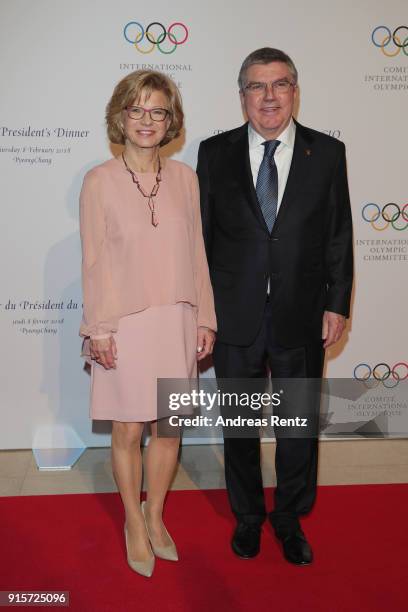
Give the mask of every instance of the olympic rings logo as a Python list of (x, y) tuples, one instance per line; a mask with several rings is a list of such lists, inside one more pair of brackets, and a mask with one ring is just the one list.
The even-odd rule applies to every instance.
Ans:
[[(170, 54), (174, 53), (178, 46), (182, 45), (187, 41), (189, 34), (187, 26), (180, 22), (174, 22), (166, 29), (164, 25), (159, 22), (151, 22), (145, 29), (139, 22), (131, 21), (124, 26), (123, 34), (126, 41), (134, 46), (140, 53), (149, 54), (156, 48), (163, 54)], [(145, 44), (141, 44), (145, 39)]]
[[(372, 42), (375, 46), (380, 48), (384, 55), (388, 57), (394, 57), (402, 51), (408, 57), (408, 34), (403, 41), (402, 38), (404, 30), (408, 32), (408, 26), (399, 25), (393, 32), (386, 26), (381, 25), (377, 27), (372, 31), (371, 38)], [(388, 48), (391, 42), (393, 43), (393, 47)]]
[(371, 380), (378, 381), (369, 387), (376, 386), (381, 383), (388, 388), (396, 387), (400, 381), (405, 381), (408, 377), (408, 363), (402, 361), (397, 363), (392, 367), (385, 363), (381, 362), (376, 364), (372, 369), (368, 363), (361, 363), (356, 366), (353, 373), (355, 379), (364, 382)]
[(370, 202), (364, 205), (361, 212), (363, 220), (367, 222), (377, 231), (384, 231), (391, 225), (395, 230), (400, 231), (406, 230), (408, 226), (408, 203), (402, 206), (402, 208), (393, 202), (386, 203), (381, 209), (378, 204)]

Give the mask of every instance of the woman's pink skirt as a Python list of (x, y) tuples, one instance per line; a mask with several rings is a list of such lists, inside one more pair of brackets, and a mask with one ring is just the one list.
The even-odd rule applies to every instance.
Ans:
[(172, 305), (152, 306), (142, 311), (120, 318), (118, 331), (114, 335), (118, 353), (117, 365), (116, 369), (107, 370), (101, 365), (92, 360), (91, 378), (91, 394), (90, 415), (92, 419), (111, 420), (127, 422), (144, 422), (158, 420), (157, 401), (157, 378), (195, 378), (197, 374), (196, 350), (197, 346), (197, 309), (189, 304), (182, 302)]

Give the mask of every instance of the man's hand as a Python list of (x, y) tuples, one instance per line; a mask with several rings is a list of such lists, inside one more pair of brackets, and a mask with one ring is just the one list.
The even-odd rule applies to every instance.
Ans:
[(343, 315), (329, 311), (325, 311), (323, 317), (322, 333), (322, 337), (325, 341), (323, 345), (325, 349), (337, 342), (341, 337), (345, 328), (346, 324), (346, 319)]
[(208, 355), (212, 353), (215, 340), (215, 332), (209, 328), (203, 327), (198, 327), (197, 336), (197, 361), (201, 361), (203, 359)]
[(117, 349), (115, 341), (112, 336), (108, 338), (98, 339), (90, 339), (90, 348), (91, 358), (96, 360), (99, 363), (104, 366), (105, 369), (116, 369)]

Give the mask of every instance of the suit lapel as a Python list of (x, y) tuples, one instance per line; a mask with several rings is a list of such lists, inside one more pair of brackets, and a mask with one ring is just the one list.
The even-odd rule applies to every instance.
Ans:
[(289, 173), (284, 193), (273, 229), (273, 234), (277, 229), (286, 215), (291, 203), (297, 198), (300, 186), (305, 184), (309, 176), (311, 163), (313, 152), (313, 137), (308, 129), (295, 122), (297, 126), (293, 154)]
[(252, 172), (250, 164), (248, 136), (248, 124), (247, 123), (231, 136), (230, 140), (232, 145), (232, 170), (235, 177), (238, 177), (245, 197), (249, 204), (256, 218), (263, 228), (268, 232), (268, 229), (266, 224), (259, 204), (254, 186)]

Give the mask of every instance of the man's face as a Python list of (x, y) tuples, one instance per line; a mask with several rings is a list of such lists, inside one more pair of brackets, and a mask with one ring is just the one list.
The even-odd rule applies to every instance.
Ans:
[[(268, 64), (254, 64), (247, 69), (245, 77), (244, 88), (240, 95), (242, 104), (250, 123), (255, 130), (267, 140), (276, 139), (289, 123), (293, 113), (294, 104), (297, 96), (297, 85), (286, 86), (284, 82), (294, 84), (294, 78), (286, 64), (282, 62), (273, 62)], [(245, 88), (249, 84), (251, 89)]]

